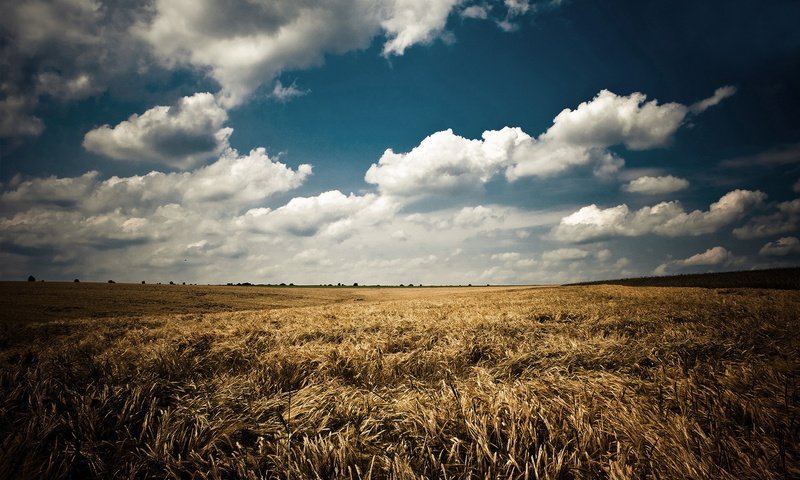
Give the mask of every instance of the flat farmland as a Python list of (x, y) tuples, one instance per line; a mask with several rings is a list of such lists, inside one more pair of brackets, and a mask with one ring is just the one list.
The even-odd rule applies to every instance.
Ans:
[(0, 478), (724, 478), (800, 478), (800, 373), (799, 292), (792, 290), (641, 287), (616, 286), (427, 288), (306, 288), (6, 282), (0, 287)]

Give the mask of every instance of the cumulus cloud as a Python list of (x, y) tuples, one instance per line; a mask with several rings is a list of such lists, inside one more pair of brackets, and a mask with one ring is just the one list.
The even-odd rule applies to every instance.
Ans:
[(8, 252), (38, 252), (30, 260), (45, 262), (39, 267), (50, 270), (69, 269), (83, 271), (87, 276), (126, 275), (129, 282), (139, 275), (192, 270), (192, 279), (221, 280), (218, 273), (232, 268), (249, 271), (253, 264), (231, 267), (245, 257), (257, 264), (257, 256), (270, 242), (239, 228), (233, 220), (238, 215), (258, 207), (275, 194), (299, 187), (311, 172), (311, 167), (305, 164), (293, 169), (270, 158), (263, 149), (255, 149), (245, 156), (229, 149), (214, 163), (192, 171), (171, 173), (155, 172), (140, 176), (101, 178), (97, 172), (89, 172), (79, 177), (14, 179), (5, 186), (0, 199), (0, 245)]
[(135, 31), (138, 36), (149, 42), (158, 57), (166, 66), (187, 65), (208, 71), (222, 87), (222, 100), (226, 106), (238, 105), (261, 84), (273, 80), (283, 71), (307, 68), (322, 63), (325, 54), (340, 53), (367, 47), (373, 38), (382, 33), (386, 36), (384, 55), (402, 55), (410, 46), (432, 42), (443, 32), (450, 12), (459, 2), (455, 0), (422, 1), (418, 0), (338, 0), (327, 2), (285, 0), (269, 2), (232, 1), (223, 4), (209, 0), (193, 1), (156, 0), (152, 20), (140, 22)]
[(745, 239), (762, 238), (779, 234), (794, 232), (800, 230), (800, 199), (793, 200), (776, 204), (776, 211), (770, 214), (757, 216), (751, 219), (744, 226), (734, 229), (733, 233), (738, 238)]
[(90, 131), (84, 137), (83, 146), (88, 150), (117, 160), (138, 161), (160, 163), (173, 167), (186, 169), (218, 155), (228, 147), (228, 138), (233, 130), (222, 125), (229, 119), (227, 113), (217, 102), (211, 93), (197, 93), (192, 96), (184, 97), (174, 106), (156, 106), (139, 115), (135, 114), (128, 119), (113, 127), (106, 125)]
[(735, 256), (725, 248), (720, 246), (716, 246), (701, 253), (696, 254), (685, 259), (675, 260), (659, 265), (655, 270), (655, 275), (662, 275), (688, 267), (729, 265), (735, 260)]
[(718, 201), (711, 204), (709, 210), (686, 212), (677, 201), (663, 202), (653, 206), (647, 206), (633, 212), (624, 204), (609, 208), (602, 209), (595, 205), (586, 206), (563, 218), (551, 231), (552, 238), (564, 241), (579, 242), (603, 238), (620, 237), (632, 237), (650, 234), (672, 237), (681, 236), (695, 236), (714, 232), (740, 218), (755, 206), (766, 200), (766, 195), (759, 191), (735, 190), (726, 194)]
[[(659, 105), (655, 100), (646, 102), (646, 96), (640, 92), (623, 97), (603, 89), (592, 101), (582, 103), (574, 110), (566, 109), (556, 116), (551, 127), (536, 139), (518, 128), (484, 131), (481, 139), (468, 139), (457, 135), (450, 129), (431, 134), (407, 153), (396, 153), (390, 149), (366, 172), (365, 181), (377, 185), (382, 193), (399, 196), (412, 196), (474, 191), (501, 172), (510, 180), (531, 176), (544, 177), (556, 175), (578, 166), (592, 166), (596, 176), (606, 177), (614, 175), (624, 164), (624, 160), (607, 149), (613, 145), (623, 145), (635, 150), (664, 146), (683, 122), (689, 110), (685, 105), (673, 103)], [(649, 187), (655, 190), (674, 189), (686, 181), (669, 176), (633, 183), (634, 190)]]
[(593, 100), (581, 103), (575, 110), (565, 109), (556, 116), (550, 129), (542, 136), (542, 140), (555, 141), (572, 145), (600, 147), (622, 144), (633, 151), (665, 146), (686, 117), (688, 107), (677, 103), (667, 103), (659, 105), (656, 100), (646, 101), (646, 95), (636, 92), (627, 96), (620, 96), (607, 90), (602, 90)]
[(676, 192), (688, 188), (689, 184), (687, 180), (670, 175), (657, 177), (647, 176), (639, 177), (623, 186), (623, 190), (628, 192), (635, 193), (658, 195)]
[(285, 205), (274, 210), (267, 208), (252, 209), (235, 219), (236, 223), (253, 231), (267, 233), (283, 232), (298, 236), (312, 236), (320, 233), (330, 236), (339, 237), (349, 235), (354, 222), (373, 224), (380, 222), (396, 211), (398, 205), (374, 194), (369, 194), (361, 196), (352, 194), (346, 195), (335, 189), (312, 197), (295, 197)]
[(766, 243), (759, 251), (759, 254), (763, 256), (774, 256), (781, 257), (789, 255), (800, 254), (800, 240), (796, 237), (783, 237), (775, 241)]
[(240, 155), (234, 150), (229, 150), (214, 163), (190, 172), (171, 173), (153, 172), (141, 176), (117, 177), (101, 180), (98, 172), (92, 171), (78, 177), (57, 178), (52, 177), (13, 181), (13, 188), (0, 194), (4, 211), (19, 211), (48, 209), (73, 211), (86, 217), (112, 212), (117, 212), (137, 216), (145, 216), (161, 206), (172, 204), (179, 204), (210, 214), (216, 211), (237, 211), (259, 202), (277, 193), (291, 190), (299, 186), (311, 172), (310, 165), (302, 165), (295, 171), (281, 163), (270, 159), (263, 148), (252, 150), (248, 155)]
[(683, 123), (689, 111), (689, 107), (676, 103), (659, 104), (656, 100), (647, 101), (646, 95), (636, 92), (626, 96), (621, 96), (607, 90), (602, 90), (590, 101), (581, 103), (576, 109), (565, 109), (554, 118), (553, 125), (534, 142), (530, 142), (524, 154), (519, 154), (505, 174), (510, 179), (526, 176), (544, 176), (559, 173), (573, 166), (594, 164), (596, 174), (609, 175), (614, 173), (624, 165), (623, 160), (607, 150), (610, 146), (623, 145), (631, 150), (643, 150), (666, 146)]
[(483, 133), (482, 140), (470, 140), (454, 134), (451, 129), (435, 133), (427, 137), (416, 147), (407, 153), (396, 153), (389, 149), (385, 151), (378, 163), (371, 166), (366, 173), (365, 180), (369, 183), (377, 185), (381, 192), (389, 195), (408, 196), (438, 193), (451, 193), (478, 188), (490, 179), (507, 163), (514, 149), (522, 144), (530, 141), (530, 137), (520, 129), (507, 127), (499, 131), (487, 131)]
[(395, 55), (402, 55), (406, 49), (415, 44), (428, 44), (440, 36), (446, 24), (447, 19), (452, 9), (461, 1), (459, 0), (395, 0), (390, 18), (381, 22), (381, 26), (388, 37), (383, 49), (384, 56)]

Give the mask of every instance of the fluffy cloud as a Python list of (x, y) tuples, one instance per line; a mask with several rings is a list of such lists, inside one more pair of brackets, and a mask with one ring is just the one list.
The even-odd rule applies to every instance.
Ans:
[(736, 260), (735, 256), (725, 248), (720, 246), (716, 246), (705, 251), (705, 252), (696, 254), (685, 259), (675, 260), (659, 265), (655, 270), (655, 275), (662, 275), (670, 273), (673, 271), (689, 267), (729, 265)]
[(636, 193), (658, 195), (676, 192), (688, 188), (689, 184), (687, 180), (670, 175), (657, 177), (647, 176), (638, 177), (622, 187), (626, 192)]
[[(114, 177), (102, 180), (97, 172), (89, 172), (79, 177), (15, 179), (7, 185), (0, 199), (0, 245), (8, 252), (37, 252), (32, 258), (46, 263), (38, 268), (63, 271), (77, 270), (95, 278), (113, 274), (118, 279), (124, 274), (129, 282), (140, 275), (191, 270), (192, 280), (220, 278), (220, 272), (233, 268), (246, 272), (253, 264), (231, 267), (241, 261), (257, 261), (256, 257), (270, 242), (239, 227), (232, 219), (243, 212), (263, 204), (271, 195), (297, 188), (311, 172), (311, 166), (303, 165), (294, 170), (269, 158), (263, 149), (255, 149), (245, 156), (228, 149), (215, 163), (189, 172), (168, 173), (154, 172), (142, 176)], [(18, 270), (27, 268), (22, 264), (12, 267)]]
[(780, 257), (792, 254), (800, 254), (800, 240), (796, 237), (784, 237), (775, 241), (767, 243), (759, 250), (759, 254), (763, 256), (776, 256)]
[(662, 147), (668, 144), (689, 113), (689, 107), (676, 103), (659, 104), (656, 100), (646, 101), (646, 95), (636, 92), (627, 96), (621, 96), (604, 89), (590, 101), (581, 103), (576, 109), (565, 109), (554, 118), (552, 126), (535, 141), (528, 143), (523, 151), (517, 154), (512, 165), (506, 170), (506, 176), (510, 179), (526, 176), (545, 176), (559, 173), (573, 166), (595, 165), (595, 174), (606, 175), (615, 173), (625, 163), (606, 149), (620, 144), (632, 150), (641, 150)]
[(386, 35), (384, 55), (402, 55), (409, 46), (434, 40), (444, 29), (447, 19), (457, 0), (422, 1), (418, 0), (336, 0), (328, 2), (283, 0), (270, 2), (235, 1), (220, 3), (209, 0), (194, 1), (182, 0), (156, 0), (153, 19), (140, 23), (135, 30), (136, 34), (147, 41), (164, 64), (170, 67), (183, 64), (207, 70), (222, 87), (222, 98), (226, 106), (237, 105), (262, 83), (269, 82), (283, 71), (301, 69), (320, 64), (327, 53), (339, 53), (367, 47), (373, 38), (381, 33)]
[(739, 219), (752, 208), (765, 200), (766, 195), (759, 191), (735, 190), (722, 196), (719, 201), (712, 203), (708, 211), (697, 210), (690, 212), (685, 212), (678, 201), (663, 202), (653, 206), (647, 206), (632, 212), (625, 204), (605, 209), (592, 205), (584, 207), (564, 218), (560, 222), (551, 232), (552, 237), (559, 240), (578, 242), (602, 238), (621, 237), (631, 237), (652, 234), (672, 237), (688, 235), (693, 236), (715, 232), (722, 227)]
[(253, 231), (265, 233), (283, 232), (298, 236), (312, 236), (320, 233), (335, 237), (348, 236), (355, 223), (373, 225), (378, 223), (393, 215), (399, 206), (395, 203), (371, 193), (363, 196), (351, 194), (347, 196), (337, 190), (325, 192), (313, 197), (297, 197), (292, 199), (285, 205), (274, 210), (267, 208), (252, 209), (235, 219), (236, 223)]
[(178, 168), (187, 168), (218, 155), (227, 148), (232, 129), (222, 126), (228, 118), (227, 112), (218, 105), (213, 95), (209, 93), (198, 93), (188, 97), (184, 97), (174, 106), (156, 106), (139, 115), (135, 114), (128, 119), (113, 127), (106, 125), (92, 130), (85, 135), (83, 145), (87, 150), (118, 160), (139, 161), (159, 163)]
[(395, 153), (390, 149), (385, 151), (378, 163), (371, 166), (366, 173), (365, 180), (369, 183), (376, 184), (381, 192), (389, 195), (406, 196), (439, 193), (450, 193), (478, 188), (494, 176), (502, 167), (508, 163), (516, 148), (531, 141), (530, 137), (520, 129), (507, 127), (499, 131), (487, 131), (483, 133), (482, 140), (470, 140), (454, 134), (450, 129), (432, 134), (408, 153)]
[[(338, 54), (368, 47), (374, 38), (384, 36), (383, 55), (401, 55), (413, 45), (430, 43), (440, 37), (451, 38), (446, 29), (448, 18), (463, 0), (281, 0), (266, 2), (234, 0), (221, 3), (210, 0), (134, 0), (126, 2), (91, 0), (31, 0), (23, 2), (7, 2), (0, 9), (0, 30), (5, 41), (0, 46), (0, 64), (9, 71), (0, 90), (1, 136), (36, 136), (44, 129), (34, 111), (42, 94), (65, 101), (84, 98), (147, 71), (153, 71), (153, 56), (167, 69), (190, 67), (208, 74), (221, 85), (220, 100), (226, 108), (238, 105), (259, 86), (270, 83), (284, 71), (302, 69), (321, 64), (326, 54)], [(488, 18), (489, 6), (473, 5), (459, 12), (472, 18)], [(509, 18), (528, 12), (527, 2), (513, 2), (507, 5)]]
[(646, 95), (636, 92), (627, 96), (620, 96), (603, 89), (593, 100), (581, 103), (575, 110), (565, 109), (555, 117), (552, 127), (542, 136), (542, 140), (559, 142), (572, 145), (596, 147), (604, 147), (621, 144), (632, 150), (641, 150), (665, 146), (682, 123), (688, 111), (688, 107), (677, 103), (658, 104), (656, 100), (646, 101)]
[(310, 165), (301, 165), (296, 171), (269, 158), (264, 149), (259, 148), (242, 157), (235, 150), (229, 150), (214, 163), (190, 172), (172, 173), (152, 172), (144, 176), (115, 177), (100, 181), (98, 172), (90, 172), (78, 177), (57, 178), (53, 177), (13, 181), (10, 189), (0, 196), (5, 211), (17, 211), (49, 209), (73, 211), (88, 217), (113, 212), (137, 216), (144, 216), (153, 212), (160, 206), (178, 204), (208, 213), (222, 210), (235, 212), (262, 201), (276, 193), (288, 191), (299, 186), (311, 172)]
[(777, 211), (768, 215), (764, 215), (753, 217), (748, 223), (741, 227), (734, 229), (733, 233), (738, 238), (745, 239), (762, 238), (779, 234), (795, 232), (800, 230), (800, 199), (796, 199), (792, 201), (778, 203), (776, 207)]
[[(431, 134), (408, 153), (396, 153), (390, 149), (385, 152), (377, 164), (373, 164), (366, 173), (365, 181), (377, 185), (382, 193), (399, 196), (409, 196), (451, 193), (479, 188), (503, 170), (509, 180), (530, 176), (546, 177), (562, 173), (573, 167), (592, 165), (597, 176), (611, 176), (624, 165), (624, 160), (607, 149), (612, 146), (622, 144), (631, 149), (653, 148), (665, 145), (682, 123), (689, 111), (689, 107), (674, 103), (660, 105), (655, 101), (645, 102), (646, 96), (640, 93), (622, 96), (603, 90), (590, 102), (581, 103), (575, 110), (566, 109), (556, 116), (551, 127), (536, 139), (518, 128), (507, 127), (483, 132), (481, 139), (469, 139), (456, 135), (449, 129)], [(650, 187), (654, 189), (674, 188), (686, 180), (663, 176), (659, 179), (642, 180), (634, 184), (633, 188)]]
[(461, 0), (395, 0), (391, 17), (381, 22), (381, 26), (388, 37), (387, 41), (384, 45), (383, 54), (387, 56), (392, 55), (402, 55), (406, 49), (413, 45), (430, 43), (441, 34), (451, 11)]

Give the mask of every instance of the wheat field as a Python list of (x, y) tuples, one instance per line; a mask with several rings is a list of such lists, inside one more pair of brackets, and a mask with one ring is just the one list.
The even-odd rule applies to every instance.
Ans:
[(615, 286), (436, 288), (269, 288), (35, 283), (0, 284), (0, 478), (257, 478), (628, 479), (800, 479), (799, 291), (745, 289), (657, 288)]

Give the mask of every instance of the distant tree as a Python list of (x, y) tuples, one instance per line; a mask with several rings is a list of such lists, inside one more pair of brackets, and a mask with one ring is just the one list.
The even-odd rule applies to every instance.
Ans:
[(186, 282), (182, 282), (182, 285), (186, 285)]
[(285, 283), (281, 283), (280, 286), (286, 286), (286, 284)]
[(80, 283), (80, 280), (77, 278), (76, 278), (72, 281), (75, 283)]
[(34, 276), (30, 275), (27, 280), (29, 282), (35, 282), (36, 280), (36, 278)]
[(359, 286), (357, 282), (354, 282), (353, 285), (354, 287), (358, 287)]
[(141, 284), (145, 284), (146, 283), (143, 279), (141, 282)]
[(170, 285), (174, 285), (174, 282), (172, 281), (169, 282)]
[(106, 283), (112, 284), (117, 283), (113, 280), (108, 280), (108, 282)]

